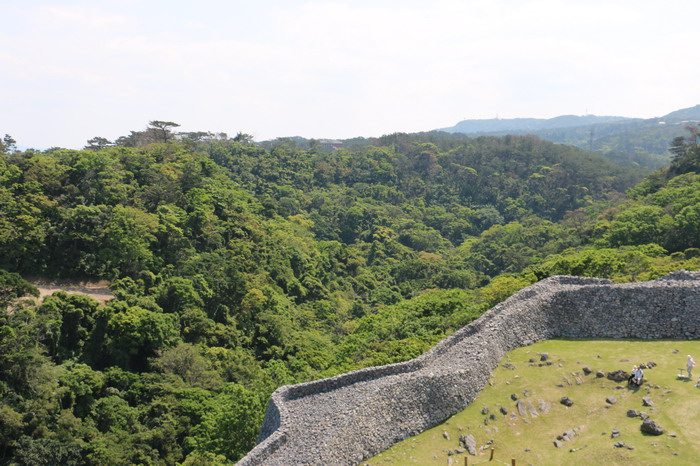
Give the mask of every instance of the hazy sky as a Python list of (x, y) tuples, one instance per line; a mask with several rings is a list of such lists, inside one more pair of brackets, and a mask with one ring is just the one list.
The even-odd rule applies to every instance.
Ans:
[(181, 129), (252, 133), (257, 140), (288, 136), (341, 138), (427, 130), (452, 125), (465, 118), (551, 117), (563, 114), (586, 114), (651, 117), (700, 103), (700, 65), (695, 53), (700, 40), (700, 3), (696, 0), (657, 1), (597, 0), (332, 1), (116, 0), (66, 1), (0, 0), (0, 135), (10, 133), (22, 146), (80, 148), (94, 135), (112, 139), (144, 128), (150, 119), (170, 120), (182, 124)]

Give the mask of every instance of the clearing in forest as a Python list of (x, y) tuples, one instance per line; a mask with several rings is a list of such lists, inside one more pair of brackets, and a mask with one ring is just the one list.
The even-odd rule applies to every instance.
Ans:
[[(495, 460), (509, 464), (513, 458), (518, 465), (602, 464), (697, 465), (700, 454), (700, 389), (694, 387), (700, 372), (699, 365), (692, 381), (678, 377), (689, 353), (700, 361), (700, 341), (578, 340), (549, 340), (515, 350), (506, 355), (492, 375), (489, 384), (471, 405), (442, 424), (397, 444), (364, 463), (373, 465), (400, 464), (446, 464), (463, 465), (466, 455), (470, 465), (488, 461), (493, 447)], [(608, 378), (608, 373), (620, 370), (628, 372), (638, 363), (655, 363), (655, 367), (644, 370), (646, 382), (638, 389), (629, 388), (626, 381), (617, 382)], [(661, 435), (644, 434), (640, 428), (646, 416), (665, 430)], [(470, 435), (475, 439), (477, 456), (469, 456), (459, 438)], [(574, 403), (569, 407), (561, 402), (566, 396)]]
[(106, 281), (90, 281), (63, 279), (25, 278), (36, 287), (37, 287), (40, 293), (39, 301), (43, 300), (44, 297), (49, 296), (55, 292), (59, 291), (63, 291), (69, 294), (81, 294), (89, 296), (99, 301), (102, 305), (107, 301), (115, 297), (109, 288), (109, 283)]

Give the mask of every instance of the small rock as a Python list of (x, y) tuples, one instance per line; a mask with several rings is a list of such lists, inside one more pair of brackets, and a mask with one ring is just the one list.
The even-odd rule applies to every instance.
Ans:
[(592, 370), (589, 366), (584, 366), (582, 369), (585, 375), (587, 375), (591, 374)]
[(680, 352), (679, 351), (678, 349), (674, 349), (672, 352), (672, 354), (676, 354)]
[(526, 389), (522, 392), (523, 394), (523, 396), (528, 397), (531, 395), (531, 391), (527, 389)]
[(596, 377), (598, 378), (602, 378), (606, 376), (605, 372), (601, 370), (597, 370), (596, 373)]
[(556, 440), (554, 441), (554, 445), (556, 448), (560, 448), (563, 444), (564, 443), (558, 440)]
[[(547, 361), (545, 365), (550, 366), (552, 365), (552, 362), (551, 361)], [(560, 366), (561, 368), (561, 365)]]
[(611, 433), (611, 438), (616, 438), (620, 436), (620, 433), (618, 429), (613, 429)]
[(502, 365), (502, 367), (508, 370), (515, 370), (516, 368), (517, 367), (510, 363), (506, 363)]
[(490, 412), (488, 407), (484, 407), (481, 412), (482, 415), (490, 414), (488, 413)]
[(504, 407), (502, 405), (499, 409), (499, 410), (503, 415), (507, 415), (508, 414), (508, 410)]
[(511, 400), (516, 401), (518, 400), (518, 395), (514, 393), (510, 395)]
[(518, 400), (516, 404), (516, 409), (517, 409), (520, 416), (526, 416), (527, 414), (526, 404), (525, 404), (523, 400)]
[(617, 371), (610, 372), (607, 374), (607, 378), (614, 381), (618, 382), (627, 381), (630, 376), (630, 374), (623, 370), (615, 370)]
[(443, 436), (446, 440), (450, 440), (450, 436), (448, 432), (447, 431), (443, 431)]
[(491, 445), (495, 442), (493, 441), (495, 440), (491, 439), (489, 440), (484, 444), (488, 446), (489, 445)]
[(526, 424), (530, 424), (532, 422), (527, 418), (523, 418), (523, 422)]
[(545, 352), (546, 353), (539, 353), (540, 357), (540, 361), (545, 362), (543, 361), (548, 361), (549, 357), (549, 354)]
[(643, 422), (640, 428), (642, 432), (651, 435), (662, 435), (664, 432), (664, 430), (658, 423), (648, 418), (643, 421)]
[(547, 414), (550, 412), (551, 408), (551, 403), (547, 402), (542, 399), (538, 400), (538, 409), (541, 414)]
[(596, 357), (597, 359), (601, 359), (603, 358), (599, 355), (597, 355)]
[(485, 417), (483, 421), (484, 425), (488, 425), (489, 423), (489, 418), (487, 417), (486, 419)]
[(495, 414), (490, 414), (489, 419), (493, 421), (495, 421), (497, 418)]
[(572, 406), (574, 403), (570, 398), (565, 396), (561, 398), (560, 403), (568, 407)]
[(626, 447), (628, 450), (632, 450), (636, 449), (634, 447), (630, 445), (626, 445)]
[(639, 412), (631, 409), (627, 411), (627, 417), (633, 418), (639, 416)]
[(606, 398), (606, 402), (610, 404), (611, 405), (615, 404), (617, 401), (617, 399), (613, 396), (609, 396), (607, 397)]
[(650, 417), (648, 413), (644, 411), (640, 411), (639, 413), (639, 417), (644, 420)]
[(530, 358), (529, 361), (529, 363), (535, 363), (536, 361), (536, 359), (534, 358)]
[(621, 441), (620, 442), (616, 442), (614, 445), (615, 448), (621, 448), (625, 447), (625, 443)]
[(668, 437), (676, 438), (677, 436), (677, 434), (672, 433), (668, 435), (670, 436)]
[(647, 407), (651, 407), (655, 405), (654, 404), (650, 397), (646, 396), (642, 398), (642, 400), (643, 406)]
[(470, 434), (460, 436), (459, 440), (460, 444), (466, 449), (469, 454), (473, 456), (477, 455), (477, 445), (474, 437)]

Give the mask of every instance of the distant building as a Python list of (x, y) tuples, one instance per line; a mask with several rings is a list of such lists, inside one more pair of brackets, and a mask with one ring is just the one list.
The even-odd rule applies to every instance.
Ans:
[(341, 141), (335, 140), (329, 140), (325, 139), (327, 140), (321, 140), (319, 144), (322, 149), (322, 150), (330, 152), (337, 150), (343, 147), (343, 143)]

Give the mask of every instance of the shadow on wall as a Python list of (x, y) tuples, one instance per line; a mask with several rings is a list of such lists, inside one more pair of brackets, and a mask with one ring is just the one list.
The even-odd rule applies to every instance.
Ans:
[(492, 371), (506, 353), (516, 348), (551, 338), (668, 338), (691, 339), (700, 338), (700, 272), (677, 271), (659, 279), (647, 282), (615, 285), (604, 279), (561, 276), (549, 278), (522, 290), (455, 333), (416, 359), (402, 363), (364, 369), (317, 381), (282, 387), (274, 392), (269, 403), (258, 445), (239, 462), (239, 466), (307, 464), (356, 464), (386, 449), (395, 443), (440, 423), (463, 409), (474, 400), (485, 386)]

